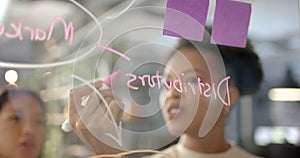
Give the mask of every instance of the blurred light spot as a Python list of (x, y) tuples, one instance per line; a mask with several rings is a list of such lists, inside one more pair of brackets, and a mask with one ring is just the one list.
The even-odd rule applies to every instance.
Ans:
[(300, 141), (300, 129), (299, 127), (285, 126), (260, 126), (255, 130), (254, 137), (254, 141), (256, 145), (262, 146), (266, 146), (269, 144), (284, 144), (288, 143), (290, 144), (299, 145)]
[(1, 0), (0, 3), (0, 21), (2, 21), (4, 16), (7, 9), (8, 4), (9, 0)]
[(285, 142), (285, 133), (284, 129), (279, 127), (275, 127), (274, 130), (273, 128), (271, 132), (272, 136), (272, 143), (275, 144), (284, 144)]
[(14, 70), (9, 70), (5, 72), (5, 80), (9, 83), (15, 83), (18, 79), (18, 73)]
[(299, 144), (300, 142), (300, 129), (294, 128), (289, 128), (288, 130), (287, 128), (286, 135), (286, 140), (291, 144)]
[(268, 145), (270, 143), (270, 139), (271, 139), (269, 132), (270, 133), (269, 129), (264, 127), (258, 127), (258, 129), (256, 129), (254, 136), (254, 140), (257, 145), (264, 146)]
[(271, 89), (268, 93), (268, 98), (273, 101), (300, 101), (300, 88), (275, 88)]

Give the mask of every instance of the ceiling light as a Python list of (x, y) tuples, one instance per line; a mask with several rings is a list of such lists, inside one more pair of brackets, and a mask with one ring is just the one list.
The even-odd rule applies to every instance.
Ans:
[(14, 70), (9, 70), (5, 72), (5, 80), (9, 83), (15, 83), (18, 79), (18, 73)]
[(268, 98), (273, 101), (300, 101), (300, 88), (275, 88), (271, 89), (268, 93)]

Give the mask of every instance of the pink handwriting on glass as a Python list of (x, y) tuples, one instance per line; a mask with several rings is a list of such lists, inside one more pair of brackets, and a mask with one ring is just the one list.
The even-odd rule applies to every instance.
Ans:
[[(17, 24), (15, 23), (10, 23), (10, 28), (12, 29), (7, 29), (5, 25), (0, 23), (0, 36), (5, 36), (8, 38), (23, 40), (23, 32), (25, 31), (29, 32), (31, 41), (40, 41), (49, 40), (52, 36), (52, 35), (54, 28), (55, 25), (58, 20), (63, 24), (64, 32), (64, 36), (65, 40), (69, 40), (69, 45), (72, 45), (74, 32), (74, 27), (72, 22), (69, 22), (68, 26), (66, 22), (62, 17), (57, 16), (53, 18), (49, 29), (48, 32), (40, 28), (34, 28), (27, 26), (23, 26), (23, 23), (20, 19)], [(8, 30), (13, 30), (12, 32), (8, 32)]]
[[(161, 88), (161, 84), (162, 82), (167, 89), (171, 89), (172, 87), (177, 91), (181, 93), (187, 93), (189, 87), (195, 96), (196, 94), (195, 88), (199, 88), (200, 95), (204, 95), (206, 97), (214, 96), (214, 100), (215, 99), (219, 98), (222, 103), (227, 106), (230, 106), (229, 82), (230, 76), (225, 77), (224, 79), (220, 81), (216, 88), (215, 82), (210, 85), (209, 83), (204, 83), (202, 82), (200, 77), (196, 77), (198, 78), (193, 82), (182, 82), (179, 75), (177, 79), (173, 81), (171, 80), (165, 80), (164, 81), (163, 76), (159, 75), (159, 71), (157, 70), (155, 75), (151, 76), (148, 74), (146, 74), (142, 76), (135, 76), (137, 75), (131, 73), (127, 73), (126, 76), (130, 77), (130, 78), (127, 83), (128, 88), (135, 90), (139, 90), (139, 87), (133, 86), (132, 83), (133, 82), (137, 80), (141, 80), (142, 86), (146, 86), (146, 78), (148, 81), (148, 85), (151, 87), (155, 87), (156, 83), (159, 90)], [(222, 84), (226, 84), (227, 101), (229, 102), (227, 102), (221, 97), (220, 93), (220, 89)]]

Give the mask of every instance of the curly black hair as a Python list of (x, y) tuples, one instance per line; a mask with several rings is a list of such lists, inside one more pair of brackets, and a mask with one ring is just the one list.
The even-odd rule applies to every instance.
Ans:
[(222, 57), (226, 70), (226, 74), (230, 76), (240, 93), (240, 95), (244, 95), (253, 94), (258, 91), (261, 82), (263, 78), (263, 74), (260, 61), (258, 56), (254, 51), (253, 46), (251, 45), (249, 39), (246, 48), (242, 48), (220, 45), (211, 45), (206, 39), (202, 43), (181, 39), (178, 44), (176, 48), (178, 50), (185, 48), (189, 48), (196, 49), (198, 48), (198, 44), (203, 48), (209, 51), (215, 52), (217, 47)]

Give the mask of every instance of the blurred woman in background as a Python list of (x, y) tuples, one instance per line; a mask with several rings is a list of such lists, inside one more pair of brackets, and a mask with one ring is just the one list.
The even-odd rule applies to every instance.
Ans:
[(0, 98), (0, 158), (37, 158), (39, 157), (45, 140), (46, 130), (45, 128), (46, 120), (44, 103), (38, 95), (32, 91), (19, 89), (6, 89), (1, 93)]

